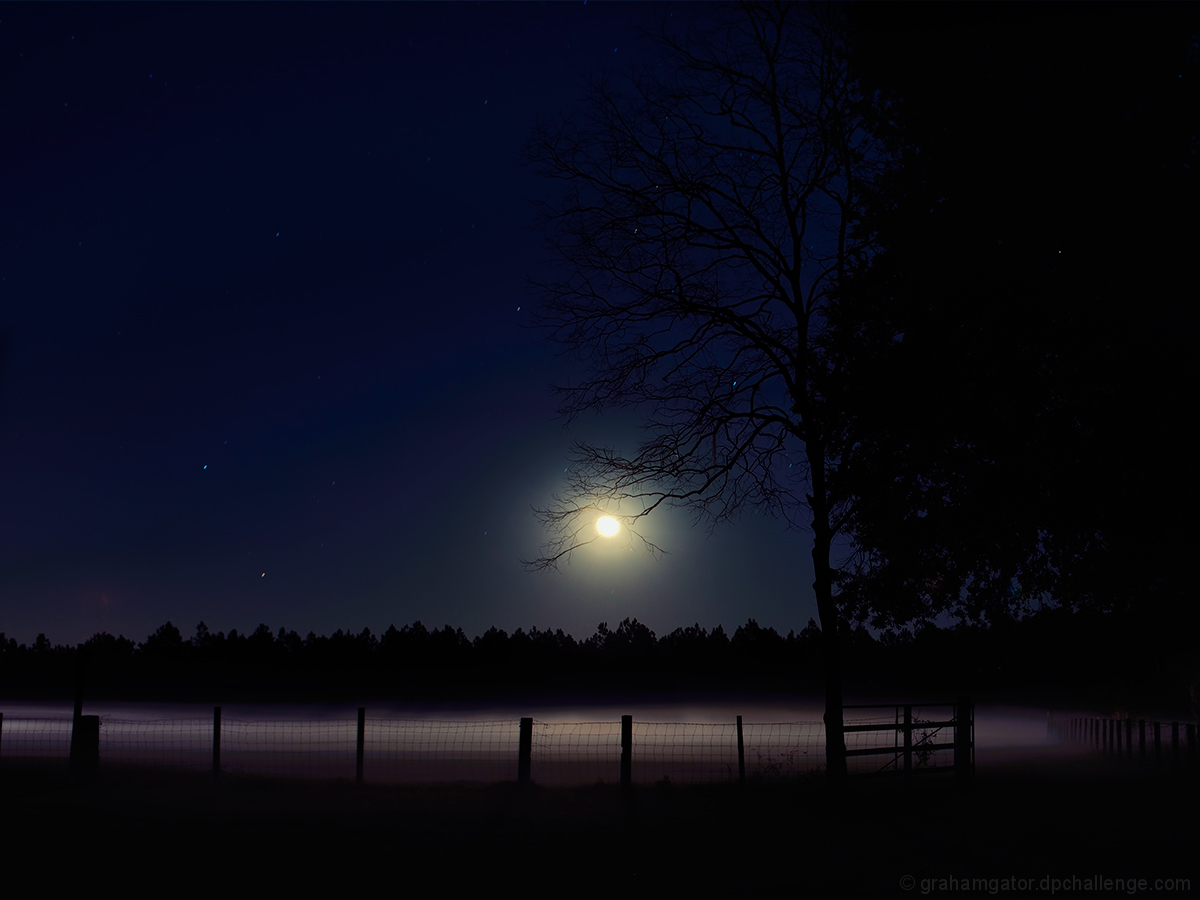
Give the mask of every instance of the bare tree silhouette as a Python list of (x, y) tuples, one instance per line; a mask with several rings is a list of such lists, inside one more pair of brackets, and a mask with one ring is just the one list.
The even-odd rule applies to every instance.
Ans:
[(846, 359), (833, 335), (840, 282), (870, 254), (869, 237), (854, 229), (858, 186), (883, 164), (881, 152), (864, 126), (842, 53), (840, 11), (834, 7), (749, 5), (709, 8), (685, 27), (666, 22), (655, 36), (665, 61), (637, 70), (625, 92), (609, 78), (596, 79), (582, 112), (540, 124), (526, 151), (530, 163), (565, 187), (560, 198), (542, 205), (543, 222), (562, 275), (536, 282), (543, 299), (540, 321), (558, 342), (586, 360), (587, 378), (558, 388), (565, 417), (600, 407), (633, 406), (648, 410), (647, 439), (631, 457), (609, 448), (575, 443), (565, 489), (536, 514), (553, 537), (529, 568), (552, 569), (594, 538), (593, 524), (601, 513), (617, 517), (654, 554), (662, 550), (638, 531), (640, 520), (665, 504), (685, 507), (714, 528), (748, 506), (784, 517), (790, 526), (810, 532), (826, 679), (827, 764), (831, 776), (845, 774), (839, 608), (830, 553), (854, 500), (831, 479), (848, 450), (853, 420), (838, 399)]

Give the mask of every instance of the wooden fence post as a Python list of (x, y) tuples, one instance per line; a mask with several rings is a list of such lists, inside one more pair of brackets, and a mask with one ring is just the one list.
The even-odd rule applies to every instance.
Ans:
[(738, 759), (739, 783), (740, 787), (744, 788), (746, 782), (743, 731), (743, 720), (741, 715), (737, 715), (736, 720), (737, 753)]
[(212, 771), (214, 776), (219, 775), (221, 770), (221, 706), (214, 706), (213, 719)]
[(911, 778), (912, 770), (912, 757), (913, 753), (912, 742), (912, 705), (904, 705), (904, 770), (906, 778)]
[[(1196, 741), (1197, 735), (1195, 723), (1188, 723), (1186, 727), (1187, 743), (1187, 768), (1189, 773), (1195, 775), (1197, 764), (1197, 752)], [(0, 724), (2, 724), (2, 714), (0, 714)]]
[(73, 724), (71, 745), (72, 751), (73, 775), (81, 781), (88, 781), (98, 770), (99, 752), (100, 717), (96, 715), (79, 715)]
[(1144, 765), (1146, 761), (1146, 724), (1144, 719), (1139, 719), (1139, 761)]
[(519, 721), (518, 772), (518, 783), (524, 785), (529, 783), (531, 778), (532, 717), (522, 717)]
[(1153, 724), (1154, 752), (1154, 763), (1156, 772), (1160, 771), (1162, 763), (1161, 754), (1161, 724), (1157, 720)]
[(959, 696), (957, 700), (955, 712), (954, 751), (954, 768), (956, 781), (962, 786), (970, 782), (973, 766), (973, 706), (968, 696)]
[(1178, 774), (1180, 770), (1180, 759), (1179, 722), (1174, 720), (1171, 724), (1172, 758), (1172, 774)]
[(621, 719), (621, 757), (620, 778), (622, 787), (626, 789), (631, 788), (631, 763), (632, 741), (632, 715), (623, 715)]
[(86, 655), (86, 649), (84, 643), (78, 643), (77, 648), (77, 659), (75, 692), (72, 722), (72, 734), (69, 755), (69, 769), (72, 776), (78, 776), (82, 774), (83, 756), (84, 751), (80, 741), (85, 739), (81, 727)]
[(356, 784), (361, 786), (363, 783), (364, 746), (365, 740), (365, 707), (358, 708), (357, 721), (356, 762)]
[(1133, 723), (1132, 719), (1127, 718), (1125, 721), (1125, 735), (1126, 755), (1128, 760), (1132, 761), (1133, 755), (1133, 748), (1132, 731)]

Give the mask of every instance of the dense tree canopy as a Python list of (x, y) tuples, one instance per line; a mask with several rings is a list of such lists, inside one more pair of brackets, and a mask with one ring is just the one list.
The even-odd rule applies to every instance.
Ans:
[(969, 7), (854, 7), (851, 12), (853, 69), (872, 110), (873, 127), (901, 161), (865, 192), (864, 221), (881, 250), (846, 283), (845, 311), (897, 336), (895, 343), (863, 343), (848, 352), (879, 352), (876, 371), (859, 366), (851, 403), (859, 412), (857, 457), (841, 471), (862, 498), (848, 530), (860, 555), (841, 580), (846, 604), (885, 627), (942, 607), (993, 621), (1040, 601), (1107, 608), (1146, 603), (1175, 622), (1195, 614), (1184, 598), (1190, 532), (1180, 515), (1196, 501), (1196, 469), (1188, 451), (1194, 380), (1189, 361), (1197, 334), (1191, 259), (1200, 240), (1195, 215), (1200, 124), (1200, 56), (1195, 6), (1053, 5)]

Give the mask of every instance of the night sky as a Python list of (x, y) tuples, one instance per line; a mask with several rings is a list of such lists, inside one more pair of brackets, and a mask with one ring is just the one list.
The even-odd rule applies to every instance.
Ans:
[(536, 122), (577, 104), (588, 73), (623, 72), (648, 49), (638, 32), (665, 9), (657, 4), (31, 5), (0, 8), (0, 590), (0, 631), (24, 643), (43, 631), (55, 643), (74, 643), (102, 630), (140, 640), (169, 619), (189, 638), (201, 620), (215, 630), (380, 631), (420, 620), (430, 627), (561, 628), (579, 638), (633, 616), (660, 633), (694, 622), (731, 631), (751, 617), (786, 634), (815, 616), (808, 539), (777, 521), (749, 516), (711, 536), (682, 512), (654, 516), (646, 533), (670, 553), (659, 561), (617, 540), (584, 548), (559, 574), (524, 570), (548, 537), (531, 514), (559, 489), (572, 438), (633, 450), (639, 439), (638, 415), (606, 414), (564, 426), (547, 385), (584, 374), (528, 325), (535, 296), (525, 279), (545, 272), (546, 253), (530, 201), (551, 191), (518, 157)]

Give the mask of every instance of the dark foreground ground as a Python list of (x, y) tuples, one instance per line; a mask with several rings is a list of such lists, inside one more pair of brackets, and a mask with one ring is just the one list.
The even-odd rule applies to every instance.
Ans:
[[(1148, 775), (1089, 753), (1048, 752), (980, 758), (972, 787), (960, 791), (942, 775), (917, 780), (909, 787), (895, 781), (854, 782), (840, 795), (816, 777), (801, 782), (711, 786), (643, 785), (625, 797), (617, 786), (519, 790), (515, 784), (400, 787), (222, 777), (109, 767), (88, 786), (71, 786), (60, 767), (33, 769), (0, 764), (0, 879), (9, 886), (84, 881), (94, 887), (215, 894), (258, 889), (326, 889), (346, 893), (449, 893), (473, 886), (573, 896), (730, 896), (767, 887), (785, 890), (788, 896), (904, 896), (964, 893), (939, 879), (994, 879), (971, 893), (1050, 893), (1050, 879), (1081, 879), (1060, 894), (1089, 895), (1084, 878), (1145, 878), (1153, 892), (1156, 879), (1189, 878), (1197, 890), (1196, 781)], [(1006, 891), (1003, 879), (1019, 879)]]

